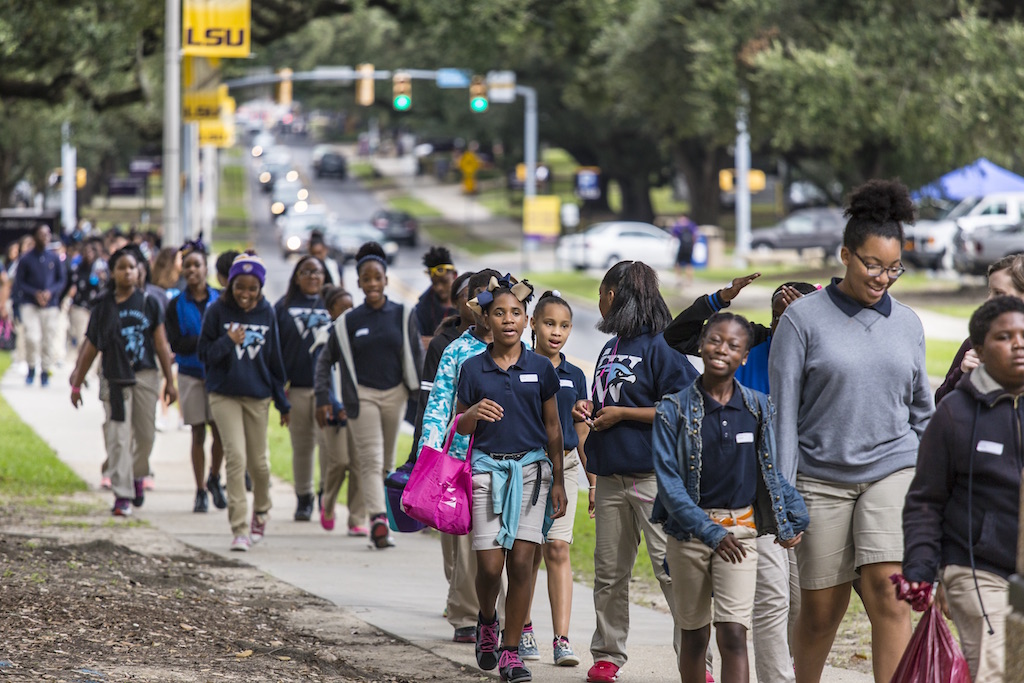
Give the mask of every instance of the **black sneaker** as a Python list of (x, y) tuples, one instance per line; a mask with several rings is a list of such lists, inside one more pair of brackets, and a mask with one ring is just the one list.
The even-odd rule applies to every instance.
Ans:
[(49, 384), (50, 373), (45, 370), (41, 372), (40, 379), (40, 385), (43, 387), (47, 387)]
[(379, 515), (371, 521), (370, 536), (372, 546), (378, 549), (384, 549), (394, 547), (395, 543), (390, 534), (390, 530), (386, 515)]
[(195, 513), (204, 513), (208, 512), (208, 499), (207, 490), (199, 489), (196, 494), (193, 511)]
[(245, 473), (245, 487), (247, 492), (252, 492), (253, 486), (252, 480), (247, 470)]
[(518, 653), (518, 647), (506, 648), (501, 648), (498, 666), (500, 679), (508, 683), (523, 683), (532, 681), (532, 674), (524, 664)]
[(313, 511), (314, 499), (314, 494), (301, 494), (297, 496), (297, 507), (294, 517), (295, 521), (310, 521)]
[(35, 380), (35, 375), (36, 371), (34, 367), (28, 369), (25, 380), (26, 385), (32, 385)]
[(145, 498), (144, 479), (140, 478), (136, 478), (134, 481), (134, 488), (135, 496), (131, 501), (133, 506), (140, 507), (143, 505)]
[(224, 489), (221, 484), (219, 474), (210, 473), (206, 482), (206, 488), (214, 505), (218, 509), (225, 509), (227, 506), (227, 501)]
[(492, 624), (486, 624), (482, 622), (482, 615), (478, 615), (476, 630), (476, 639), (475, 652), (478, 665), (482, 670), (489, 671), (494, 669), (498, 664), (499, 623), (496, 615)]

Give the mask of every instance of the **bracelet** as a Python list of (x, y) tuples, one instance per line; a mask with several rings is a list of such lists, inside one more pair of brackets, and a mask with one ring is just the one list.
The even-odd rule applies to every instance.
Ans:
[(72, 386), (71, 389), (72, 393), (81, 393), (81, 386)]
[(589, 487), (589, 490), (594, 490), (596, 489), (596, 485), (593, 485)]

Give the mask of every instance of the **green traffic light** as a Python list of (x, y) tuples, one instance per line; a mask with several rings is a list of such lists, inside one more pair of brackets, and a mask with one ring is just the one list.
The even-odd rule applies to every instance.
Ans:
[(471, 99), (470, 105), (471, 110), (478, 113), (485, 112), (488, 108), (489, 102), (486, 98), (482, 97), (475, 97)]
[(394, 97), (393, 104), (394, 109), (398, 111), (407, 111), (411, 106), (411, 97), (407, 95), (399, 95)]

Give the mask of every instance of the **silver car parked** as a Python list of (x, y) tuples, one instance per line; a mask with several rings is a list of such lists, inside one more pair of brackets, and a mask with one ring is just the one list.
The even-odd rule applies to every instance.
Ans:
[(976, 228), (970, 231), (959, 230), (954, 238), (954, 267), (957, 272), (968, 275), (985, 275), (989, 266), (1005, 256), (1024, 253), (1024, 222), (1007, 225), (996, 224)]

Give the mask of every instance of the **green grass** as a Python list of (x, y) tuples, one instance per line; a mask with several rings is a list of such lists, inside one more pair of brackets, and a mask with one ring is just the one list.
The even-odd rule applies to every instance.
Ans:
[[(64, 495), (86, 490), (86, 484), (73, 473), (71, 469), (59, 460), (54, 452), (16, 413), (4, 399), (0, 397), (0, 495), (23, 495), (28, 492), (34, 495)], [(10, 353), (4, 352), (0, 354), (0, 376), (6, 373), (11, 363)]]
[(478, 237), (468, 232), (465, 227), (451, 224), (428, 224), (421, 226), (421, 230), (434, 242), (452, 245), (475, 256), (485, 256), (497, 252), (506, 252), (510, 250), (510, 245), (504, 242)]
[(399, 195), (388, 200), (389, 205), (396, 210), (406, 212), (419, 219), (430, 218), (439, 218), (443, 215), (440, 211), (419, 199), (408, 195)]
[(356, 162), (351, 162), (348, 166), (348, 172), (349, 176), (362, 180), (373, 178), (375, 174), (374, 168), (370, 162), (362, 161), (358, 161)]
[(961, 318), (966, 320), (970, 318), (980, 305), (979, 303), (965, 304), (931, 305), (924, 307), (928, 310), (941, 314), (953, 317)]
[(926, 340), (926, 367), (928, 376), (936, 378), (945, 378), (946, 375), (954, 358), (962, 343), (958, 341), (938, 340)]
[(572, 271), (530, 272), (524, 273), (523, 277), (532, 283), (539, 293), (548, 289), (556, 289), (564, 296), (574, 297), (596, 303), (599, 293), (600, 278), (589, 275), (585, 272)]

